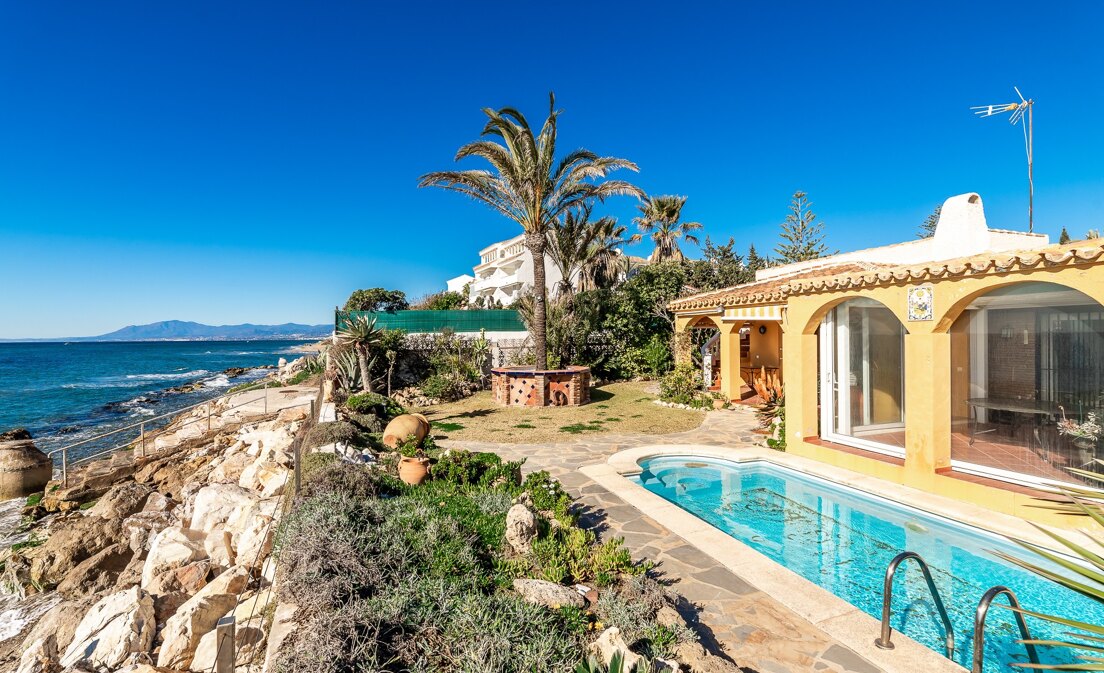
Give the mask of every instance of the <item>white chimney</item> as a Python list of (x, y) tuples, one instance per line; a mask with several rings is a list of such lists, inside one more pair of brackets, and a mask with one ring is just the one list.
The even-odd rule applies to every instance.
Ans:
[(990, 244), (989, 230), (987, 226), (982, 199), (978, 193), (967, 193), (948, 198), (942, 205), (934, 236), (935, 246), (941, 249), (947, 246), (948, 250), (968, 251), (972, 252), (986, 250)]

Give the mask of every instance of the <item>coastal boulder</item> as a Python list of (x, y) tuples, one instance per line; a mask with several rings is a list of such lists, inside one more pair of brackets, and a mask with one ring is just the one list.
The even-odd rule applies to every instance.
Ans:
[(255, 511), (238, 537), (236, 547), (237, 562), (246, 567), (259, 569), (272, 550), (274, 541), (275, 529), (272, 517)]
[(171, 513), (164, 511), (142, 511), (127, 517), (123, 522), (123, 534), (126, 538), (130, 547), (136, 554), (143, 555), (149, 550), (152, 536), (173, 524), (175, 519)]
[(153, 642), (155, 627), (152, 599), (139, 586), (106, 596), (96, 603), (83, 618), (77, 627), (72, 641), (59, 662), (64, 667), (72, 667), (79, 663), (98, 669), (114, 670), (122, 666), (132, 654), (149, 652)]
[(88, 515), (122, 520), (135, 513), (141, 511), (151, 491), (150, 487), (133, 481), (127, 481), (113, 487), (88, 510)]
[(609, 666), (614, 654), (621, 653), (624, 670), (631, 670), (639, 666), (643, 668), (646, 663), (640, 655), (632, 652), (617, 627), (609, 627), (589, 646), (588, 651), (599, 659), (604, 665)]
[(234, 567), (215, 578), (181, 606), (166, 622), (161, 632), (162, 642), (157, 661), (157, 666), (182, 669), (190, 668), (197, 647), (202, 636), (214, 629), (219, 619), (237, 606), (237, 594), (244, 589), (249, 578), (249, 573), (245, 568)]
[(56, 588), (58, 593), (69, 598), (78, 598), (97, 593), (115, 586), (119, 578), (130, 562), (134, 554), (127, 543), (118, 543), (105, 548), (81, 562), (68, 572)]
[[(244, 666), (255, 661), (260, 664), (259, 656), (265, 644), (264, 624), (266, 611), (272, 599), (272, 590), (265, 590), (257, 594), (246, 594), (235, 608), (222, 617), (235, 616), (235, 649), (237, 666)], [(208, 632), (202, 636), (196, 649), (191, 665), (193, 671), (212, 671), (218, 649), (217, 629)]]
[(252, 463), (248, 465), (240, 475), (239, 486), (259, 493), (264, 497), (270, 497), (282, 494), (286, 486), (288, 478), (288, 471), (274, 462), (258, 458)]
[(210, 562), (204, 560), (190, 563), (176, 568), (164, 570), (155, 576), (146, 588), (154, 600), (154, 611), (158, 623), (162, 623), (175, 613), (184, 603), (203, 588), (207, 583), (207, 578), (213, 566)]
[(53, 466), (50, 458), (36, 448), (29, 432), (23, 428), (0, 433), (0, 501), (24, 497), (43, 490), (51, 478)]
[(208, 533), (222, 526), (234, 531), (245, 522), (246, 517), (257, 501), (257, 495), (235, 484), (209, 484), (200, 489), (196, 494), (192, 510), (191, 528)]
[(204, 534), (200, 531), (173, 526), (160, 531), (152, 539), (142, 573), (142, 587), (149, 586), (155, 576), (166, 570), (173, 569), (207, 557), (203, 546)]
[(237, 452), (227, 457), (216, 465), (208, 476), (209, 483), (238, 483), (243, 471), (252, 463), (252, 457), (244, 452)]
[(26, 555), (31, 561), (30, 579), (39, 586), (52, 586), (59, 582), (77, 565), (111, 544), (121, 536), (122, 522), (118, 520), (84, 515), (80, 513), (52, 521), (50, 535), (41, 546), (28, 550)]
[(58, 670), (58, 650), (55, 634), (49, 634), (43, 638), (37, 640), (24, 650), (15, 673), (53, 673)]

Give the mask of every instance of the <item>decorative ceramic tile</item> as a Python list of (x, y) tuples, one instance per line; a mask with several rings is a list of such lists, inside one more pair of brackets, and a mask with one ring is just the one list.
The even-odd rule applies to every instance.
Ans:
[(933, 290), (931, 286), (921, 286), (908, 288), (908, 319), (911, 321), (927, 321), (933, 319)]

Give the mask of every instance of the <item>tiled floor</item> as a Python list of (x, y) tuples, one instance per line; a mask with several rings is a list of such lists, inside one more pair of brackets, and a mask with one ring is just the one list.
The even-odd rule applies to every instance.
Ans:
[[(1015, 436), (1010, 436), (1009, 425), (991, 425), (983, 424), (979, 426), (972, 446), (968, 430), (951, 432), (951, 459), (1038, 477), (1064, 481), (1076, 480), (1066, 468), (1081, 467), (1086, 462), (1079, 451), (1066, 440), (1044, 435), (1043, 442), (1033, 439), (1031, 426), (1018, 428)], [(904, 446), (904, 430), (863, 437), (868, 439), (896, 446)], [(1054, 435), (1053, 428), (1042, 431)], [(1049, 445), (1050, 449), (1043, 448), (1042, 444)]]
[(496, 452), (511, 460), (526, 458), (525, 471), (546, 469), (580, 500), (584, 510), (581, 520), (604, 537), (622, 537), (636, 558), (657, 560), (660, 572), (673, 583), (673, 588), (697, 606), (698, 625), (703, 644), (723, 653), (747, 671), (762, 673), (797, 673), (807, 671), (874, 673), (882, 670), (833, 639), (686, 542), (578, 471), (581, 466), (603, 462), (612, 454), (628, 448), (650, 444), (703, 444), (737, 447), (760, 443), (753, 412), (745, 407), (734, 410), (710, 412), (701, 427), (688, 432), (660, 437), (644, 435), (600, 436), (557, 444), (510, 445), (443, 440), (441, 445)]

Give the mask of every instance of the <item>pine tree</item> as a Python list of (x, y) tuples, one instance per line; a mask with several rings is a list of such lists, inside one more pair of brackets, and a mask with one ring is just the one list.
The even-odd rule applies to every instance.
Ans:
[(935, 208), (924, 220), (919, 227), (917, 237), (922, 239), (934, 236), (941, 212), (941, 205)]
[(1060, 233), (1059, 244), (1066, 244), (1070, 242), (1071, 238), (1066, 228), (1064, 226)]
[(756, 250), (754, 244), (750, 244), (746, 258), (746, 267), (754, 275), (756, 271), (767, 268), (771, 265), (771, 261), (767, 258), (759, 255)]
[(830, 254), (824, 241), (823, 223), (816, 222), (816, 215), (810, 209), (811, 205), (804, 191), (796, 191), (793, 196), (790, 208), (790, 213), (781, 227), (781, 237), (783, 241), (775, 249), (780, 263), (791, 263), (814, 259)]

